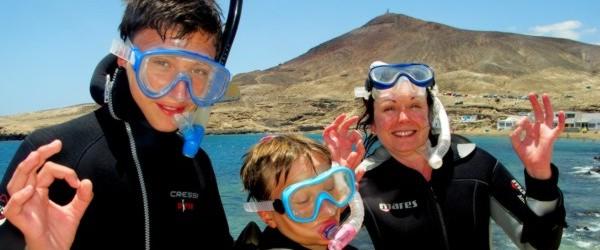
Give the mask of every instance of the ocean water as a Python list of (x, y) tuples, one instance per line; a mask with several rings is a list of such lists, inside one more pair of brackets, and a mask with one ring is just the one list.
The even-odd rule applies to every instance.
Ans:
[[(600, 168), (600, 161), (593, 158), (600, 155), (600, 141), (568, 139), (561, 139), (556, 142), (553, 158), (553, 162), (560, 168), (559, 184), (564, 194), (567, 213), (567, 222), (569, 226), (565, 229), (560, 249), (600, 249), (600, 195), (597, 195), (600, 190), (600, 175), (591, 169)], [(239, 169), (241, 165), (241, 158), (248, 148), (259, 140), (263, 135), (258, 133), (249, 135), (214, 135), (206, 136), (203, 146), (211, 158), (217, 178), (222, 199), (229, 222), (231, 234), (236, 238), (248, 222), (253, 221), (258, 222), (261, 227), (265, 226), (254, 213), (246, 213), (241, 205), (245, 200), (246, 196), (242, 189), (239, 176)], [(509, 139), (505, 137), (468, 137), (473, 141), (500, 159), (503, 163), (519, 181), (523, 182), (523, 167), (511, 148)], [(0, 176), (4, 175), (5, 169), (14, 153), (20, 144), (20, 141), (0, 141)], [(494, 225), (492, 243), (496, 249), (516, 249), (499, 228)], [(362, 230), (352, 244), (360, 249), (372, 249), (367, 233)], [(311, 133), (310, 137), (321, 141), (320, 135)]]

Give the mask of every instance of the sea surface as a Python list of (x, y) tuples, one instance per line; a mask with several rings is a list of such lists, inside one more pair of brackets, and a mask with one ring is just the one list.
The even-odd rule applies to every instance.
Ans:
[[(555, 145), (553, 161), (560, 169), (559, 183), (565, 198), (568, 228), (564, 230), (561, 249), (600, 249), (600, 174), (591, 170), (600, 168), (600, 161), (593, 159), (600, 156), (600, 141), (596, 140), (570, 139), (559, 139)], [(246, 196), (242, 189), (239, 176), (239, 169), (241, 165), (241, 157), (251, 145), (257, 142), (263, 135), (258, 133), (249, 135), (212, 135), (206, 136), (202, 146), (208, 153), (213, 163), (222, 199), (229, 222), (231, 234), (236, 238), (248, 222), (257, 221), (261, 227), (265, 226), (254, 213), (246, 213), (243, 209), (241, 204), (245, 201)], [(495, 137), (469, 136), (470, 139), (500, 159), (519, 181), (523, 182), (523, 167), (511, 147), (508, 137)], [(4, 175), (5, 169), (21, 142), (17, 141), (0, 141), (0, 176)], [(494, 232), (492, 242), (495, 249), (516, 249), (499, 228), (494, 225)], [(372, 249), (367, 233), (363, 229), (352, 244), (360, 249)], [(320, 135), (310, 134), (313, 139), (321, 140)]]

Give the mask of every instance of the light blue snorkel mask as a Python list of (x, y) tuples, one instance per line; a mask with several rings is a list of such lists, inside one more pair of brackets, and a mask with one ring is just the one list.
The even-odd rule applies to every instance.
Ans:
[(333, 166), (332, 168), (314, 177), (290, 185), (284, 189), (280, 199), (267, 201), (251, 202), (244, 203), (244, 208), (247, 212), (270, 211), (276, 211), (281, 214), (285, 214), (292, 220), (299, 223), (306, 223), (314, 221), (318, 217), (320, 209), (326, 202), (338, 208), (342, 208), (348, 205), (349, 202), (356, 192), (355, 187), (355, 179), (353, 171), (348, 168), (340, 166)]

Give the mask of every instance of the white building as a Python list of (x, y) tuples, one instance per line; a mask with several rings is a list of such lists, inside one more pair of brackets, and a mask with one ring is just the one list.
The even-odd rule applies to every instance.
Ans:
[(522, 116), (510, 116), (504, 119), (499, 119), (497, 122), (497, 130), (511, 130), (516, 126), (518, 121), (520, 120)]

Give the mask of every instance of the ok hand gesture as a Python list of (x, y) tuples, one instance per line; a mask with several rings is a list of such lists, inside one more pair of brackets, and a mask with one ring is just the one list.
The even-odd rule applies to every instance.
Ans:
[[(92, 200), (92, 183), (88, 180), (80, 181), (72, 169), (46, 160), (61, 150), (61, 142), (56, 140), (51, 143), (43, 146), (32, 152), (19, 164), (7, 186), (8, 193), (11, 196), (5, 208), (4, 214), (11, 223), (21, 230), (25, 237), (27, 249), (69, 249), (74, 240), (77, 228), (85, 210)], [(48, 188), (56, 179), (63, 179), (73, 188), (77, 191), (75, 196), (71, 202), (64, 206), (60, 206), (49, 199)]]
[(535, 119), (533, 123), (526, 117), (520, 120), (517, 126), (510, 136), (514, 150), (523, 163), (527, 172), (531, 177), (542, 180), (550, 179), (551, 175), (550, 163), (552, 159), (553, 144), (563, 130), (565, 125), (565, 115), (562, 111), (558, 113), (558, 124), (554, 128), (554, 114), (552, 105), (549, 98), (546, 94), (541, 95), (544, 107), (543, 111), (535, 93), (530, 93), (529, 97), (532, 107)]

